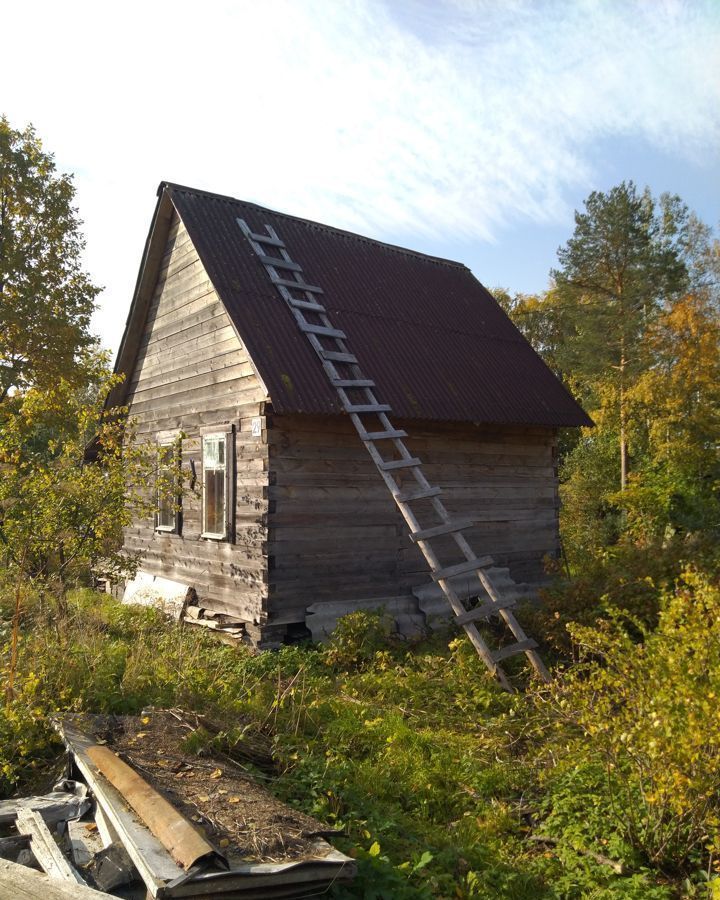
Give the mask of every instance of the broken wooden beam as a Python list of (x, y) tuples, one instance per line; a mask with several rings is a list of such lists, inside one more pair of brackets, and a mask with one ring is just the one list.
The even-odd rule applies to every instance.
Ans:
[(31, 839), (30, 848), (37, 861), (50, 878), (54, 880), (69, 882), (74, 885), (86, 885), (85, 881), (65, 856), (39, 811), (30, 809), (24, 809), (19, 811), (14, 825), (20, 834), (29, 835)]
[(0, 858), (0, 897), (15, 900), (71, 900), (108, 900), (108, 895), (83, 884), (52, 880), (47, 874)]

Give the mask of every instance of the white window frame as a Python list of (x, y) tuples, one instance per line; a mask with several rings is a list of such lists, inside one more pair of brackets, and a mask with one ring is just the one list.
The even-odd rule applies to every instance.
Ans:
[[(201, 539), (220, 541), (231, 541), (233, 536), (234, 504), (234, 426), (229, 424), (201, 429), (202, 499), (201, 519), (202, 528)], [(224, 532), (211, 532), (206, 530), (206, 478), (205, 455), (205, 442), (210, 439), (224, 440), (224, 467), (223, 490), (224, 512)]]
[[(158, 451), (158, 466), (161, 467), (161, 452), (169, 450), (171, 453), (170, 465), (174, 469), (179, 469), (181, 464), (181, 444), (182, 432), (160, 432), (157, 437)], [(155, 531), (164, 534), (179, 534), (181, 495), (173, 493), (173, 525), (160, 525), (160, 494), (159, 485), (155, 485)]]

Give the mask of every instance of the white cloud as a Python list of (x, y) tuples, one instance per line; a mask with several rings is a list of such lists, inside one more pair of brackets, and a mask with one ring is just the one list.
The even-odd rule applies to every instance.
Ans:
[(565, 214), (569, 188), (591, 184), (590, 151), (596, 142), (612, 137), (638, 138), (685, 159), (697, 159), (720, 145), (720, 7), (709, 2), (583, 0), (555, 2), (476, 0), (437, 3), (432, 0), (277, 0), (199, 3), (184, 1), (121, 4), (39, 2), (4, 11), (5, 40), (0, 107), (16, 126), (32, 119), (62, 168), (77, 173), (78, 198), (87, 227), (89, 264), (97, 280), (108, 286), (98, 323), (108, 344), (118, 342), (153, 205), (152, 191), (163, 178), (238, 196), (387, 239), (449, 233), (466, 240), (491, 241), (504, 224), (521, 221), (556, 222)]

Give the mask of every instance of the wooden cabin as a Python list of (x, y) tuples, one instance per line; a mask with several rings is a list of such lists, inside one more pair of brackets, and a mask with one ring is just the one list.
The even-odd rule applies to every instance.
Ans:
[(125, 533), (125, 549), (142, 556), (138, 578), (126, 587), (126, 597), (153, 594), (183, 599), (190, 588), (196, 606), (244, 624), (248, 636), (265, 647), (305, 630), (309, 610), (344, 610), (384, 604), (407, 622), (422, 625), (424, 612), (416, 599), (430, 580), (427, 565), (407, 534), (406, 525), (312, 349), (237, 221), (260, 233), (271, 225), (302, 267), (303, 279), (322, 290), (323, 303), (400, 427), (408, 432), (407, 446), (422, 460), (429, 478), (442, 488), (447, 508), (471, 522), (470, 540), (518, 583), (537, 584), (543, 577), (543, 558), (559, 555), (556, 429), (591, 422), (467, 267), (223, 196), (162, 183), (115, 369), (127, 377), (110, 402), (127, 404), (141, 439), (166, 446), (168, 465), (179, 454), (189, 487), (178, 506), (159, 496), (155, 517), (135, 522)]

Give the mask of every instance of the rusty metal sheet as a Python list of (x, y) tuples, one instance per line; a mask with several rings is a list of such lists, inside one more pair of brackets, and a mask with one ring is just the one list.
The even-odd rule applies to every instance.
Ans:
[(210, 859), (222, 859), (221, 854), (160, 794), (129, 766), (106, 746), (96, 745), (87, 748), (87, 756), (102, 774), (122, 795), (148, 828), (162, 843), (175, 861), (179, 863), (186, 871), (199, 862)]

